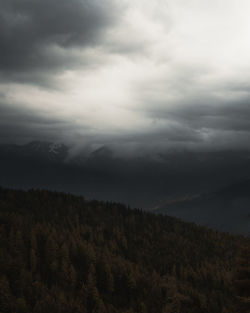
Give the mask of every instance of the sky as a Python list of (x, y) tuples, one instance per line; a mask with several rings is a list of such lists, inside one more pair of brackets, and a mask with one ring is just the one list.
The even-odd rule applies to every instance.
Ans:
[(106, 146), (123, 155), (145, 154), (180, 149), (199, 151), (212, 151), (248, 149), (250, 133), (250, 3), (246, 0), (188, 0), (118, 0), (0, 0), (0, 143), (26, 143), (32, 140), (48, 140), (62, 142), (78, 149), (86, 147), (91, 151)]

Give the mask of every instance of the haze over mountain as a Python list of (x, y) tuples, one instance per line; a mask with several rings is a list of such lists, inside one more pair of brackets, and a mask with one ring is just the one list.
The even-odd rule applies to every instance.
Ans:
[(151, 2), (143, 0), (71, 0), (0, 0), (0, 185), (25, 188), (38, 187), (81, 193), (90, 198), (114, 200), (149, 209), (160, 206), (173, 198), (183, 198), (187, 193), (193, 196), (211, 192), (250, 177), (250, 87), (249, 83), (250, 29), (250, 3), (246, 0), (241, 0), (241, 5), (235, 0), (208, 1), (158, 0)]
[(154, 212), (166, 214), (172, 216), (178, 217), (186, 221), (190, 221), (211, 227), (215, 229), (230, 232), (244, 234), (250, 236), (250, 179), (238, 183), (232, 184), (216, 192), (196, 195), (187, 195), (186, 197), (169, 200), (166, 203), (155, 208)]

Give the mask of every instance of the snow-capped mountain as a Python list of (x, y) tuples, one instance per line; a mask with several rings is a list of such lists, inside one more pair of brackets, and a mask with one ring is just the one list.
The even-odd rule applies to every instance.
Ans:
[(61, 149), (63, 146), (61, 143), (51, 143), (49, 146), (49, 151), (50, 153), (59, 154)]
[(61, 143), (57, 143), (41, 141), (33, 141), (29, 143), (24, 145), (4, 145), (0, 146), (0, 152), (1, 158), (11, 158), (34, 159), (42, 161), (51, 161), (62, 162), (67, 159), (68, 154), (68, 150), (69, 150), (67, 146)]

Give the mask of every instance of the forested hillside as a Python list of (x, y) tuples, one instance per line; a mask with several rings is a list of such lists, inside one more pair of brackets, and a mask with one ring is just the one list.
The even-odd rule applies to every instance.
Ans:
[(236, 261), (240, 251), (249, 244), (249, 239), (216, 232), (194, 224), (186, 223), (172, 217), (150, 214), (137, 209), (133, 211), (121, 204), (92, 201), (85, 201), (83, 197), (53, 192), (32, 190), (27, 192), (0, 189), (0, 313), (54, 313), (92, 313), (126, 313), (230, 313), (235, 312), (240, 313), (235, 300), (237, 293), (235, 286)]

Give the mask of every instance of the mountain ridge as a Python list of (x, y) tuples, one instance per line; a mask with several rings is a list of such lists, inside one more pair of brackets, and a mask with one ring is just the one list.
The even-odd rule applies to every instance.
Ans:
[(158, 213), (167, 214), (181, 218), (187, 221), (191, 221), (217, 229), (221, 229), (225, 231), (230, 231), (250, 235), (250, 178), (245, 179), (226, 186), (216, 191), (209, 193), (204, 193), (174, 200), (170, 200), (162, 205), (154, 209), (154, 212)]

